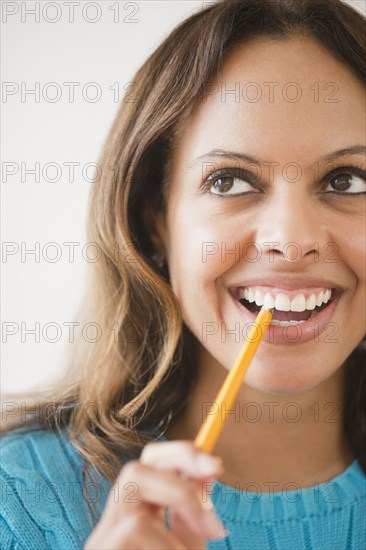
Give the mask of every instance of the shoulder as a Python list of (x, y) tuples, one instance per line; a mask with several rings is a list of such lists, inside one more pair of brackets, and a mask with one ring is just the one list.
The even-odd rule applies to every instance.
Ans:
[(68, 438), (66, 433), (37, 428), (32, 428), (28, 431), (15, 430), (4, 435), (0, 438), (0, 472), (2, 479), (8, 481), (17, 480), (25, 482), (28, 486), (32, 483), (37, 491), (48, 492), (52, 487), (57, 491), (64, 482), (73, 482), (81, 480), (83, 461), (81, 456)]
[(44, 466), (54, 464), (54, 457), (53, 452), (66, 453), (67, 458), (73, 462), (80, 461), (80, 456), (68, 438), (66, 431), (62, 432), (54, 430), (48, 430), (37, 426), (27, 429), (16, 429), (5, 434), (0, 437), (0, 449), (1, 459), (10, 467), (15, 471), (17, 467), (22, 468), (28, 465), (33, 465), (36, 458), (41, 461)]
[(83, 500), (84, 491), (82, 481), (83, 459), (65, 433), (38, 428), (26, 432), (18, 429), (3, 435), (0, 439), (0, 468), (1, 496), (0, 503), (1, 547), (5, 550), (12, 548), (26, 549), (61, 548), (80, 548), (91, 530), (90, 521)]

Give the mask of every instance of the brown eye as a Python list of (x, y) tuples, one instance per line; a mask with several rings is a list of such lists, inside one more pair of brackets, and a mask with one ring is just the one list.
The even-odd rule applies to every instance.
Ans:
[(226, 196), (243, 195), (255, 192), (258, 193), (258, 187), (256, 190), (256, 184), (253, 182), (254, 178), (251, 174), (239, 169), (232, 172), (228, 170), (220, 173), (218, 172), (211, 174), (204, 183), (205, 190), (210, 194), (220, 196)]
[(335, 194), (350, 194), (348, 195), (366, 193), (366, 177), (361, 172), (359, 175), (358, 171), (356, 174), (343, 172), (345, 173), (340, 173), (328, 179), (327, 192), (332, 192)]
[(213, 183), (213, 188), (218, 192), (222, 192), (224, 193), (228, 191), (232, 188), (233, 184), (233, 179), (235, 179), (231, 176), (226, 176), (228, 177), (222, 177), (216, 180), (214, 184)]
[(336, 191), (346, 191), (351, 185), (350, 179), (351, 180), (353, 176), (349, 174), (342, 174), (332, 179), (331, 184)]

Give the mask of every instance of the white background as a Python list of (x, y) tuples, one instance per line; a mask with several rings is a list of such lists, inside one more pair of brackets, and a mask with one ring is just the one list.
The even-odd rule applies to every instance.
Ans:
[[(115, 93), (131, 81), (135, 72), (169, 32), (181, 21), (210, 2), (188, 0), (170, 1), (140, 0), (136, 2), (112, 1), (87, 2), (79, 0), (71, 3), (74, 7), (73, 23), (71, 9), (65, 1), (49, 2), (2, 2), (2, 80), (9, 94), (2, 96), (2, 191), (1, 228), (3, 245), (1, 310), (2, 338), (1, 393), (15, 393), (48, 386), (60, 376), (65, 367), (70, 329), (63, 323), (72, 322), (81, 298), (87, 262), (96, 251), (83, 248), (86, 242), (86, 210), (92, 172), (87, 165), (97, 161), (100, 149), (117, 109)], [(40, 182), (35, 181), (35, 174), (25, 173), (39, 162)], [(75, 249), (75, 260), (70, 262), (71, 250), (64, 242), (80, 243)], [(70, 102), (70, 88), (64, 82), (80, 82), (74, 89), (74, 101)], [(87, 84), (92, 82), (98, 83), (102, 98), (94, 103), (96, 88)], [(357, 0), (348, 2), (365, 13), (365, 1)], [(33, 95), (23, 93), (38, 86), (40, 91), (39, 103)], [(25, 330), (34, 329), (39, 322), (39, 341)], [(56, 323), (59, 328), (58, 334), (50, 327), (45, 331), (48, 323)], [(39, 14), (39, 22), (28, 12), (35, 9)], [(73, 182), (69, 163), (79, 163), (74, 169)], [(59, 101), (51, 102), (57, 90), (61, 95)], [(26, 252), (39, 246), (37, 256)], [(58, 172), (47, 163), (58, 163)], [(49, 82), (57, 83), (57, 87), (46, 87)], [(57, 262), (52, 261), (56, 253), (61, 255)], [(57, 249), (48, 243), (59, 243)], [(13, 169), (15, 174), (5, 173)], [(114, 90), (108, 89), (116, 83)], [(57, 336), (59, 341), (51, 342)]]

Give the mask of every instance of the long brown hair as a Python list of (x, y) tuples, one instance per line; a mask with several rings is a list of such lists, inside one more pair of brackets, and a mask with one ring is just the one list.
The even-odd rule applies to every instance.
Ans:
[[(42, 403), (27, 403), (27, 419), (20, 418), (3, 428), (5, 432), (20, 426), (66, 429), (69, 437), (85, 459), (110, 481), (114, 481), (121, 467), (121, 455), (137, 457), (155, 432), (163, 430), (188, 402), (191, 384), (195, 380), (197, 341), (183, 322), (179, 304), (169, 283), (169, 273), (166, 266), (160, 267), (154, 259), (154, 250), (143, 215), (147, 208), (153, 213), (165, 208), (166, 190), (169, 184), (169, 162), (178, 138), (180, 125), (189, 118), (204, 96), (207, 84), (219, 71), (229, 47), (260, 35), (286, 40), (295, 33), (316, 37), (330, 51), (349, 67), (361, 81), (365, 83), (365, 17), (339, 0), (224, 0), (199, 11), (178, 25), (139, 69), (133, 79), (137, 96), (123, 100), (106, 141), (99, 162), (103, 175), (93, 183), (90, 197), (88, 231), (88, 240), (99, 244), (100, 260), (94, 264), (87, 286), (79, 320), (98, 323), (102, 337), (94, 343), (80, 342), (67, 372), (58, 385), (51, 390), (42, 392)], [(346, 373), (344, 429), (353, 452), (366, 473), (366, 370), (363, 363), (364, 347), (362, 343), (348, 357)]]

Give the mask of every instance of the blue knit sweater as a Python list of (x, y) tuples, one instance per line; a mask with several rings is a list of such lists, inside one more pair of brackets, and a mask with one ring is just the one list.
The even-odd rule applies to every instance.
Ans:
[[(366, 477), (357, 460), (342, 473), (331, 480), (309, 488), (260, 494), (254, 484), (250, 492), (230, 487), (217, 481), (212, 484), (213, 503), (219, 516), (229, 533), (226, 538), (206, 542), (208, 550), (366, 550)], [(0, 515), (0, 546), (2, 550), (63, 550), (82, 549), (84, 544), (92, 529), (86, 507), (83, 501), (82, 476), (82, 458), (64, 434), (42, 430), (27, 433), (11, 432), (0, 439), (1, 450), (0, 471), (1, 482)], [(98, 510), (102, 510), (110, 487), (109, 482), (100, 478), (101, 482), (91, 487), (91, 496)]]

